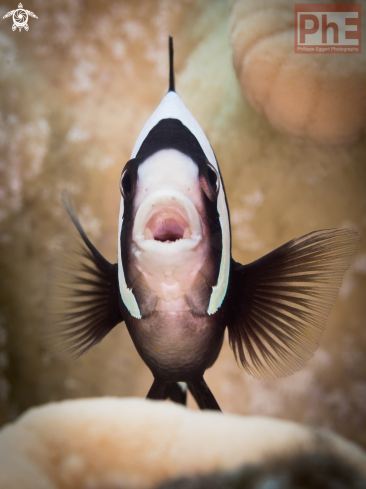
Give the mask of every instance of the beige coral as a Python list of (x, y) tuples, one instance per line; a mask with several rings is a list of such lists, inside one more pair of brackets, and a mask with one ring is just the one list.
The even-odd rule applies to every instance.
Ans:
[(109, 488), (140, 489), (153, 487), (163, 480), (177, 477), (181, 475), (204, 473), (216, 470), (231, 470), (245, 463), (263, 463), (268, 457), (325, 450), (343, 459), (366, 474), (366, 454), (355, 445), (329, 432), (307, 428), (298, 424), (262, 417), (243, 417), (211, 412), (197, 412), (169, 403), (132, 399), (101, 398), (59, 402), (32, 409), (16, 422), (3, 428), (0, 434), (0, 489), (54, 489)]
[(366, 54), (294, 54), (294, 2), (289, 0), (237, 0), (232, 2), (231, 21), (231, 39), (235, 69), (243, 92), (253, 107), (266, 115), (269, 121), (277, 128), (289, 134), (326, 144), (350, 143), (357, 140), (365, 133), (366, 123)]

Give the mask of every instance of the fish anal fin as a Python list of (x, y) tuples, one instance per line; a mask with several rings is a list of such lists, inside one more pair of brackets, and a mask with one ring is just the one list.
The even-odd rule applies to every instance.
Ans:
[(329, 315), (341, 285), (343, 276), (350, 264), (350, 259), (356, 252), (361, 237), (355, 231), (347, 230), (328, 229), (313, 232), (287, 243), (256, 261), (244, 266), (232, 260), (228, 296), (228, 321), (229, 341), (236, 359), (241, 363), (248, 373), (257, 378), (267, 379), (289, 375), (301, 369), (314, 354), (318, 346)]

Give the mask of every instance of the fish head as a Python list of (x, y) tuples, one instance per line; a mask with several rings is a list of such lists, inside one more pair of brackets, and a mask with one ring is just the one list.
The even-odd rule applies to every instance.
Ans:
[(127, 286), (135, 296), (142, 317), (148, 317), (153, 311), (170, 312), (189, 310), (196, 314), (206, 314), (213, 286), (217, 283), (220, 265), (222, 242), (217, 203), (220, 187), (220, 180), (217, 172), (204, 155), (198, 154), (188, 155), (176, 149), (169, 148), (159, 150), (146, 157), (137, 157), (129, 161), (121, 172), (120, 189), (124, 203), (123, 225), (121, 231), (121, 251), (124, 273)]
[(226, 295), (229, 280), (231, 249), (230, 225), (227, 204), (218, 164), (211, 146), (203, 130), (175, 91), (170, 89), (147, 121), (137, 139), (129, 161), (121, 173), (120, 188), (122, 194), (119, 217), (118, 262), (118, 275), (120, 294), (124, 306), (133, 317), (139, 319), (149, 316), (155, 310), (181, 311), (187, 309), (196, 314), (214, 315), (221, 306)]

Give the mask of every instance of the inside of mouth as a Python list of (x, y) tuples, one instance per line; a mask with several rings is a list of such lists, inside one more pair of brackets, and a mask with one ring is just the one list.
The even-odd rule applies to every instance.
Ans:
[(172, 210), (165, 210), (165, 211), (156, 213), (152, 216), (151, 216), (146, 225), (145, 232), (145, 239), (153, 239), (157, 241), (170, 243), (182, 239), (186, 239), (190, 238), (191, 234), (188, 222), (186, 220), (180, 213)]

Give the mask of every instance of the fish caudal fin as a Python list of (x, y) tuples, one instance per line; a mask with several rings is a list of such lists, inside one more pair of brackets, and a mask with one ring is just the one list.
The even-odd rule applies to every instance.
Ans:
[(167, 91), (175, 91), (174, 68), (174, 54), (173, 41), (173, 37), (169, 35), (169, 90)]
[(65, 191), (62, 196), (63, 203), (75, 226), (69, 234), (60, 238), (51, 270), (48, 286), (48, 295), (46, 320), (42, 336), (47, 347), (56, 356), (66, 360), (76, 359), (102, 340), (117, 324), (123, 321), (118, 302), (119, 289), (117, 264), (112, 265), (99, 253), (87, 237), (77, 217), (71, 197)]
[(228, 292), (229, 310), (228, 322), (229, 340), (236, 359), (240, 361), (247, 372), (258, 379), (268, 379), (285, 376), (300, 370), (313, 355), (317, 348), (328, 317), (341, 285), (344, 272), (349, 268), (351, 256), (355, 254), (361, 238), (356, 231), (330, 229), (312, 232), (300, 238), (292, 240), (258, 260), (245, 266), (232, 261), (230, 283)]

